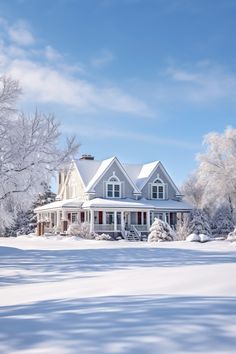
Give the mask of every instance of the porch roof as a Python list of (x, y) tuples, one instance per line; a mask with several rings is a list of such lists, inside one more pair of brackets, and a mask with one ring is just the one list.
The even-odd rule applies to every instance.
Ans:
[(83, 201), (76, 199), (67, 199), (65, 200), (57, 201), (35, 208), (34, 211), (37, 212), (48, 210), (58, 209), (63, 208), (79, 208), (82, 206), (83, 202)]
[(87, 201), (83, 203), (82, 208), (115, 208), (120, 209), (118, 208), (138, 209), (161, 210), (166, 210), (185, 211), (189, 211), (193, 208), (187, 203), (182, 201), (168, 200), (148, 200), (144, 198), (139, 200), (127, 199), (129, 198), (123, 199), (112, 199), (94, 198), (93, 200)]

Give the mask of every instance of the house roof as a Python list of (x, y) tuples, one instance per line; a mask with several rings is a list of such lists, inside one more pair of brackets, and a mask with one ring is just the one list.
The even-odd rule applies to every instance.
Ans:
[(183, 201), (167, 200), (148, 200), (144, 198), (139, 200), (135, 200), (127, 198), (123, 199), (111, 199), (95, 198), (88, 201), (82, 201), (78, 199), (69, 199), (55, 202), (39, 207), (35, 209), (36, 212), (45, 211), (54, 209), (69, 208), (107, 208), (124, 209), (124, 208), (137, 210), (138, 209), (160, 210), (184, 211), (188, 211), (193, 208), (187, 203)]
[(141, 190), (147, 182), (150, 177), (152, 173), (159, 163), (159, 161), (155, 161), (150, 163), (144, 164), (135, 165), (129, 164), (124, 164), (125, 168), (127, 171), (127, 172), (135, 182), (136, 186)]
[(171, 200), (148, 200), (144, 198), (139, 200), (135, 200), (127, 198), (123, 199), (111, 199), (95, 198), (91, 200), (84, 202), (82, 208), (118, 208), (145, 209), (164, 210), (183, 211), (187, 211), (192, 210), (192, 207), (187, 203), (183, 201)]
[(66, 208), (79, 208), (82, 206), (83, 202), (83, 201), (76, 199), (65, 199), (67, 200), (63, 200), (57, 201), (47, 204), (38, 207), (33, 210), (36, 212), (44, 211), (48, 210)]
[(103, 175), (108, 169), (115, 160), (119, 166), (124, 173), (131, 184), (134, 188), (135, 193), (139, 193), (148, 181), (157, 166), (160, 166), (163, 172), (172, 185), (175, 190), (177, 194), (179, 194), (179, 190), (172, 180), (163, 166), (160, 161), (154, 161), (149, 163), (143, 164), (131, 164), (121, 163), (116, 157), (112, 157), (104, 160), (76, 160), (74, 161), (77, 167), (80, 176), (85, 187), (85, 192), (92, 192), (94, 187), (98, 182)]
[[(135, 178), (133, 178), (133, 173), (132, 176), (131, 176), (126, 169), (126, 165), (121, 164), (119, 160), (114, 156), (114, 157), (99, 161), (97, 160), (76, 160), (75, 163), (77, 167), (80, 176), (85, 187), (85, 192), (93, 192), (93, 188), (103, 175), (109, 168), (112, 164), (114, 162), (116, 162), (119, 167), (122, 171), (132, 186), (133, 186), (135, 193), (141, 194), (139, 189), (135, 183)], [(131, 167), (130, 170), (131, 172)]]

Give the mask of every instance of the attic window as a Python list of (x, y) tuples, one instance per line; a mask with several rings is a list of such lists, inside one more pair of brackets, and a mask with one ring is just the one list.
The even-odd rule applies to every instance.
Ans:
[(162, 180), (158, 178), (152, 183), (151, 188), (151, 198), (154, 199), (165, 199), (165, 185)]
[(121, 196), (121, 184), (119, 180), (115, 175), (111, 176), (106, 184), (106, 197), (111, 198), (120, 198)]

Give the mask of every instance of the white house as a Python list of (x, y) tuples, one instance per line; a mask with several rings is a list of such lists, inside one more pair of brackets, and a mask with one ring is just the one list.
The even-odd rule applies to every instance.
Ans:
[(42, 235), (46, 228), (55, 229), (63, 234), (71, 223), (77, 223), (88, 222), (90, 226), (90, 232), (102, 233), (104, 232), (116, 236), (120, 234), (125, 235), (126, 230), (132, 230), (140, 235), (142, 232), (147, 233), (155, 217), (161, 218), (166, 221), (174, 228), (178, 218), (182, 217), (183, 213), (189, 212), (192, 207), (183, 201), (180, 192), (160, 161), (156, 161), (145, 164), (129, 164), (121, 163), (117, 157), (112, 157), (108, 159), (100, 161), (95, 160), (91, 155), (82, 155), (81, 159), (73, 161), (68, 169), (65, 169), (59, 173), (59, 184), (57, 201), (34, 209), (37, 214), (38, 225), (37, 230), (38, 235)]

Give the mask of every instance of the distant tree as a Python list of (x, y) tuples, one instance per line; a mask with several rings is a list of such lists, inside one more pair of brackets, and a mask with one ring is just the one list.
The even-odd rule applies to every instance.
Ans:
[(213, 216), (211, 220), (211, 227), (213, 235), (218, 236), (226, 236), (231, 232), (233, 231), (235, 226), (233, 221), (232, 219), (232, 215), (230, 211), (228, 206), (222, 205), (216, 211)]
[(190, 217), (189, 228), (189, 234), (195, 234), (197, 235), (202, 234), (209, 235), (209, 237), (212, 233), (211, 230), (209, 217), (207, 213), (200, 209), (194, 209), (191, 213)]
[(52, 114), (45, 115), (36, 111), (34, 115), (28, 116), (17, 111), (15, 104), (18, 97), (21, 91), (17, 82), (3, 75), (0, 79), (0, 233), (3, 234), (6, 227), (11, 226), (19, 210), (27, 210), (32, 202), (38, 194), (43, 191), (43, 182), (49, 183), (52, 176), (63, 164), (68, 163), (78, 150), (79, 146), (74, 137), (67, 139), (67, 144), (64, 150), (58, 147), (60, 138), (59, 125)]
[(20, 209), (18, 210), (14, 219), (12, 225), (5, 230), (5, 234), (8, 236), (12, 236), (23, 235), (27, 234), (34, 233), (37, 226), (37, 218), (35, 212), (34, 214), (34, 209), (39, 206), (41, 206), (55, 201), (56, 195), (56, 194), (52, 192), (50, 186), (45, 183), (43, 183), (43, 185), (44, 191), (38, 195), (36, 201), (32, 203), (32, 204), (28, 210)]
[(228, 204), (230, 212), (235, 222), (236, 212), (236, 129), (231, 128), (227, 128), (223, 134), (215, 133), (211, 133), (206, 136), (204, 140), (204, 143), (206, 147), (206, 152), (198, 156), (199, 163), (198, 172), (198, 183), (205, 185), (204, 201), (204, 205), (214, 205), (218, 206), (221, 203)]
[(195, 172), (187, 178), (182, 187), (181, 190), (184, 196), (184, 199), (188, 201), (194, 208), (198, 209), (202, 208), (204, 204), (205, 184), (201, 183), (200, 183), (198, 174)]
[(150, 232), (148, 236), (148, 242), (155, 242), (168, 241), (172, 241), (174, 240), (176, 236), (174, 231), (173, 231), (168, 223), (163, 221), (163, 220), (156, 218), (155, 218), (153, 223), (150, 228)]

